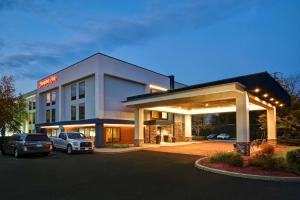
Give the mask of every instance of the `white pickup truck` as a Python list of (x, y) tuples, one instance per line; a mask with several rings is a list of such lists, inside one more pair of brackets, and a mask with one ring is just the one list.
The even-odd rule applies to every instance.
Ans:
[(53, 145), (54, 149), (61, 149), (66, 151), (67, 153), (68, 154), (72, 154), (70, 153), (78, 151), (85, 152), (93, 152), (94, 148), (94, 146), (92, 140), (86, 138), (84, 134), (75, 132), (61, 132), (58, 137), (50, 137), (50, 139)]

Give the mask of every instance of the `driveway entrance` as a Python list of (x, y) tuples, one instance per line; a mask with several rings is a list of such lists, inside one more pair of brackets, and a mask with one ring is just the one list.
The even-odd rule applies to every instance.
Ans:
[(190, 144), (174, 146), (163, 146), (152, 148), (147, 148), (144, 150), (148, 151), (152, 151), (168, 153), (180, 154), (191, 155), (204, 156), (208, 156), (212, 155), (217, 152), (224, 151), (232, 151), (234, 150), (233, 145), (236, 141), (202, 141), (204, 142), (199, 142)]

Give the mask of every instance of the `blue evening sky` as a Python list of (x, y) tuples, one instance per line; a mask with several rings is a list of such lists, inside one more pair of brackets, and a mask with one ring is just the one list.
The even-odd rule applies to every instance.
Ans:
[(36, 81), (41, 78), (97, 52), (101, 52), (167, 75), (174, 74), (177, 81), (189, 84), (193, 84), (263, 71), (274, 72), (281, 72), (287, 75), (300, 73), (300, 1), (295, 0), (167, 0), (45, 0), (0, 0), (0, 75), (15, 75), (17, 90), (24, 93), (36, 88)]

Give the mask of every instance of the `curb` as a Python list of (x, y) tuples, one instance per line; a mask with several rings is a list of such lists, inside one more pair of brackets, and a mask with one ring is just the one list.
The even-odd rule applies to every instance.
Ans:
[(234, 177), (244, 178), (248, 179), (261, 180), (268, 181), (287, 182), (300, 182), (300, 177), (284, 177), (272, 176), (256, 175), (248, 174), (233, 172), (217, 169), (212, 168), (199, 164), (199, 161), (206, 159), (208, 157), (203, 157), (205, 158), (201, 158), (195, 161), (194, 166), (198, 169), (218, 174), (231, 176)]

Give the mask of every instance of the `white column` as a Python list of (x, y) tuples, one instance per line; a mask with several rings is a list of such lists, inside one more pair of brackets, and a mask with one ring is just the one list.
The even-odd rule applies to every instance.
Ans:
[(96, 72), (95, 75), (95, 118), (104, 118), (104, 75), (99, 72)]
[(267, 139), (273, 141), (271, 140), (276, 141), (277, 137), (276, 130), (276, 107), (272, 107), (274, 108), (267, 109)]
[(185, 140), (187, 141), (191, 141), (192, 139), (192, 119), (191, 115), (185, 115), (185, 130), (184, 128), (185, 132)]
[(58, 91), (58, 99), (59, 97), (58, 102), (58, 121), (62, 121), (62, 111), (63, 107), (62, 102), (62, 94), (63, 96), (62, 91), (62, 87), (60, 84)]
[(134, 137), (134, 142), (135, 146), (142, 146), (144, 142), (144, 109), (142, 108), (136, 108), (135, 111), (135, 120)]
[(237, 146), (237, 151), (245, 155), (249, 155), (250, 153), (250, 148), (249, 140), (250, 142), (249, 114), (249, 99), (246, 91), (241, 94), (239, 94), (236, 98), (236, 122)]

